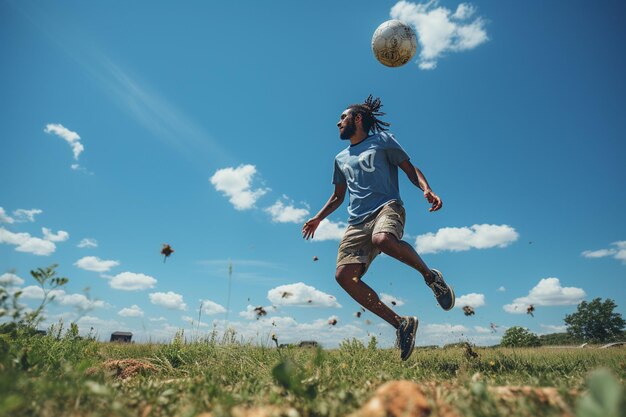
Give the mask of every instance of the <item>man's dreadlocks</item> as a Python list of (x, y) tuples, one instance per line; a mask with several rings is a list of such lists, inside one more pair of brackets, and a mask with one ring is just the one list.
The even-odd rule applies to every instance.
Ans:
[(353, 104), (347, 107), (353, 112), (354, 116), (361, 113), (362, 119), (363, 129), (367, 132), (377, 133), (383, 131), (387, 131), (386, 127), (390, 127), (390, 123), (379, 120), (378, 117), (386, 115), (385, 113), (380, 111), (382, 104), (380, 98), (374, 99), (372, 95), (370, 94), (363, 104)]

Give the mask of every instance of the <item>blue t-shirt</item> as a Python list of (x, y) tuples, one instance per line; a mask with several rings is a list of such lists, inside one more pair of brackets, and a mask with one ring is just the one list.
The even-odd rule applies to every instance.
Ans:
[(410, 158), (392, 135), (386, 132), (381, 132), (368, 137), (356, 145), (351, 145), (336, 155), (334, 163), (333, 184), (347, 184), (350, 197), (348, 210), (349, 215), (348, 224), (358, 224), (364, 221), (370, 215), (389, 202), (394, 200), (402, 204), (400, 197), (398, 183), (398, 164)]

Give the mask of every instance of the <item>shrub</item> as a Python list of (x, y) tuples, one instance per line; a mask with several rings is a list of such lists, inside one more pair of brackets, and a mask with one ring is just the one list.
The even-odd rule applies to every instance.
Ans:
[(503, 336), (500, 344), (504, 347), (535, 347), (540, 345), (540, 341), (539, 337), (535, 334), (523, 328), (518, 326), (514, 326), (506, 330), (505, 334)]

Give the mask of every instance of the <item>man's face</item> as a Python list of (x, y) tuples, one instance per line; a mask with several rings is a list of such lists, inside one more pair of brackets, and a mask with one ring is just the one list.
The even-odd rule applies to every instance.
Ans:
[(339, 128), (339, 135), (341, 140), (347, 140), (351, 138), (356, 132), (356, 125), (354, 115), (350, 109), (347, 109), (341, 114), (339, 122), (336, 124)]

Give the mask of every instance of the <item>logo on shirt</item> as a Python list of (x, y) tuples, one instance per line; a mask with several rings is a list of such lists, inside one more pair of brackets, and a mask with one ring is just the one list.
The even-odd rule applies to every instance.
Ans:
[(375, 172), (374, 159), (377, 150), (374, 149), (363, 152), (358, 156), (359, 164), (364, 171), (369, 172)]
[(348, 164), (344, 164), (342, 167), (342, 170), (348, 181), (352, 181), (351, 182), (355, 180), (355, 174), (353, 169)]
[[(368, 150), (358, 155), (358, 162), (361, 169), (365, 172), (374, 172), (375, 170), (374, 162), (375, 158), (376, 150)], [(345, 176), (348, 181), (355, 181), (355, 173), (353, 168), (347, 163), (344, 163), (341, 168)]]

